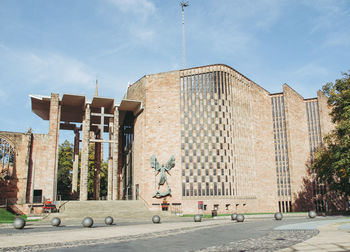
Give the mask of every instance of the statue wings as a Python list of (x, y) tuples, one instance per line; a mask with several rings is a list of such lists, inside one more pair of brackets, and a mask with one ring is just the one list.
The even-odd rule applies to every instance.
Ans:
[(157, 160), (155, 155), (152, 155), (151, 158), (151, 167), (155, 169), (155, 171), (158, 171), (159, 172), (161, 168), (159, 162)]
[(174, 155), (172, 155), (168, 162), (167, 162), (165, 167), (166, 171), (168, 171), (172, 169), (175, 165), (175, 160)]
[[(160, 170), (161, 172), (161, 166), (157, 160), (155, 155), (152, 155), (150, 161), (151, 159), (151, 167), (155, 169), (155, 171), (159, 172)], [(165, 169), (166, 171), (170, 171), (175, 165), (175, 159), (173, 154), (167, 163), (166, 162)]]

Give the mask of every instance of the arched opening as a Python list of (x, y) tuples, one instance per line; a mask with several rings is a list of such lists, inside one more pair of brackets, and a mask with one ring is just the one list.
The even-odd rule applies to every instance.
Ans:
[(13, 146), (5, 139), (0, 137), (0, 180), (9, 180), (13, 178), (14, 177), (15, 157), (15, 150)]
[(16, 170), (15, 166), (16, 160), (16, 155), (15, 148), (4, 138), (0, 137), (0, 205), (16, 202), (17, 198), (17, 192), (18, 190), (17, 185)]

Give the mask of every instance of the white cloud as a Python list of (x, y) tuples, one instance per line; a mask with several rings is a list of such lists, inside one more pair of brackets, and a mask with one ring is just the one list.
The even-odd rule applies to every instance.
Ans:
[(221, 18), (219, 24), (222, 25), (222, 23), (234, 25), (239, 24), (243, 24), (244, 28), (251, 27), (249, 28), (267, 29), (276, 23), (280, 16), (284, 1), (276, 0), (271, 0), (249, 1), (244, 0), (238, 1), (233, 1), (229, 0), (221, 4), (219, 4), (215, 1), (212, 8), (216, 16), (220, 16)]
[(319, 0), (313, 1), (308, 0), (302, 2), (305, 7), (313, 10), (317, 13), (313, 21), (313, 26), (310, 33), (320, 32), (324, 32), (325, 30), (332, 29), (336, 26), (340, 24), (342, 19), (347, 17), (349, 15), (348, 11), (344, 7), (344, 3), (347, 3), (343, 1), (323, 0)]
[(135, 42), (137, 43), (141, 42), (142, 43), (152, 41), (155, 37), (155, 32), (151, 29), (146, 27), (142, 27), (134, 26), (129, 28), (132, 35), (136, 40)]
[(337, 33), (330, 33), (325, 41), (323, 45), (325, 47), (329, 47), (346, 46), (350, 46), (350, 34), (345, 32), (341, 32)]
[(32, 83), (41, 83), (46, 82), (55, 85), (56, 87), (60, 87), (69, 85), (88, 86), (88, 88), (91, 88), (93, 84), (94, 76), (86, 65), (80, 61), (76, 59), (56, 53), (50, 52), (22, 52), (17, 54), (17, 58), (21, 67), (23, 71), (30, 75)]
[(147, 0), (108, 0), (108, 2), (109, 2), (121, 11), (125, 13), (132, 13), (147, 16), (152, 14), (155, 13), (156, 9), (155, 4)]
[(324, 76), (328, 75), (329, 73), (328, 69), (315, 63), (309, 63), (301, 67), (295, 71), (295, 74), (301, 77), (307, 77)]

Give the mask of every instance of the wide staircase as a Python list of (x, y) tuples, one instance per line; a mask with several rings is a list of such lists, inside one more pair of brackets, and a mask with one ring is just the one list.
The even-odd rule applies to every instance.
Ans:
[(62, 202), (58, 213), (52, 213), (47, 216), (43, 221), (47, 221), (57, 216), (63, 220), (82, 220), (83, 218), (88, 216), (93, 218), (95, 220), (104, 220), (104, 218), (108, 216), (112, 216), (115, 220), (124, 221), (142, 221), (151, 220), (152, 216), (157, 214), (162, 218), (171, 216), (170, 212), (155, 211), (151, 211), (145, 206), (143, 201), (137, 200), (123, 201), (125, 200), (111, 201), (100, 201), (90, 200), (88, 201), (72, 201)]

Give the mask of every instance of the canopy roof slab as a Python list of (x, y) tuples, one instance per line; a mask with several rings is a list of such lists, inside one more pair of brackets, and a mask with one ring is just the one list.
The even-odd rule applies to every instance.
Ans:
[(50, 101), (51, 97), (50, 96), (34, 95), (30, 95), (32, 107), (32, 111), (37, 115), (44, 120), (49, 120)]
[(135, 100), (123, 99), (120, 104), (119, 107), (119, 111), (132, 111), (134, 114), (135, 115), (139, 114), (143, 109), (142, 102), (140, 101)]
[[(95, 124), (100, 123), (100, 114), (103, 107), (104, 118), (103, 123), (108, 126), (109, 121), (109, 117), (113, 116), (113, 112), (115, 107), (117, 107), (119, 111), (132, 111), (136, 115), (140, 113), (143, 109), (141, 101), (124, 99), (119, 104), (115, 104), (115, 100), (112, 98), (97, 97), (93, 97), (91, 102), (87, 101), (86, 97), (81, 95), (67, 94), (63, 94), (63, 95), (59, 102), (61, 109), (60, 118), (60, 122), (64, 122), (61, 125), (61, 129), (75, 129), (74, 124), (68, 124), (71, 123), (82, 123), (85, 112), (86, 106), (88, 104), (90, 104), (91, 110), (91, 124)], [(51, 98), (50, 96), (36, 95), (30, 95), (32, 108), (32, 111), (37, 115), (44, 120), (49, 120), (50, 110), (50, 104)]]
[(63, 94), (62, 98), (60, 102), (61, 106), (61, 121), (68, 122), (72, 122), (81, 123), (83, 119), (83, 115), (85, 110), (85, 96), (67, 94)]

